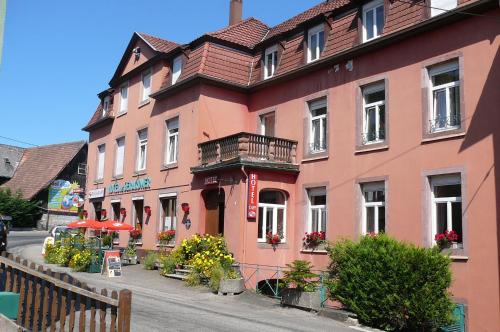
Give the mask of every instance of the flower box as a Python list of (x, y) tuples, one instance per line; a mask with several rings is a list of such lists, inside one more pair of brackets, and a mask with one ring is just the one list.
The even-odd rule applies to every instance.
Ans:
[(242, 278), (238, 278), (240, 279), (222, 279), (220, 280), (218, 293), (219, 295), (224, 294), (238, 294), (242, 293), (245, 289), (244, 279)]
[(317, 311), (321, 310), (321, 299), (319, 289), (313, 292), (309, 292), (299, 291), (293, 288), (286, 288), (281, 291), (281, 304), (284, 305), (302, 308)]

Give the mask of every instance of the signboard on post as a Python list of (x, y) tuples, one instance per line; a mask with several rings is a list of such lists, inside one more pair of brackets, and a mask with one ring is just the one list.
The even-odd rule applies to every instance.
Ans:
[(257, 209), (257, 199), (258, 181), (258, 177), (256, 173), (249, 173), (248, 180), (248, 187), (247, 210), (247, 218), (250, 219), (256, 219)]
[(108, 276), (109, 277), (120, 277), (122, 276), (121, 267), (120, 252), (119, 251), (107, 250), (104, 255), (103, 264), (103, 268), (102, 266), (101, 272), (102, 274), (105, 270)]

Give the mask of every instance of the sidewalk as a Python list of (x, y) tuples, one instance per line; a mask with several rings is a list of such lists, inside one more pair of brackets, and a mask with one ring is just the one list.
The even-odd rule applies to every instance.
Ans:
[(188, 330), (205, 331), (336, 331), (354, 331), (345, 324), (301, 310), (281, 307), (279, 301), (259, 295), (250, 290), (238, 296), (220, 296), (213, 294), (207, 287), (187, 287), (184, 282), (163, 277), (156, 270), (150, 271), (144, 269), (142, 265), (124, 266), (122, 270), (123, 276), (116, 278), (109, 278), (105, 275), (84, 273), (75, 273), (66, 268), (44, 263), (41, 254), (41, 245), (33, 245), (25, 247), (19, 254), (25, 258), (38, 264), (43, 264), (55, 271), (68, 273), (91, 287), (104, 288), (111, 290), (129, 289), (133, 292), (132, 301), (132, 331), (184, 331)]

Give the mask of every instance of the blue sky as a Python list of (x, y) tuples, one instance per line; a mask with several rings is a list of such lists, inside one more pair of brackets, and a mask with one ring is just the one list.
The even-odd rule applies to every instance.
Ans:
[[(7, 0), (7, 12), (5, 26), (3, 57), (0, 69), (0, 135), (33, 144), (40, 145), (87, 139), (89, 135), (81, 130), (92, 114), (98, 102), (96, 94), (105, 89), (134, 31), (144, 32), (181, 43), (189, 42), (207, 31), (214, 31), (227, 26), (229, 0), (146, 0), (81, 0), (77, 1), (59, 0)], [(253, 16), (272, 26), (281, 22), (317, 4), (322, 0), (244, 0), (243, 18)], [(27, 146), (4, 139), (0, 137), (0, 143)]]

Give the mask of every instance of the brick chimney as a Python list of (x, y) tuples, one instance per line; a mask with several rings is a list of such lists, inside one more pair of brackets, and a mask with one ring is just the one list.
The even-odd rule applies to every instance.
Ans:
[(242, 1), (244, 0), (230, 0), (230, 6), (229, 21), (229, 25), (233, 25), (241, 21), (242, 17)]

